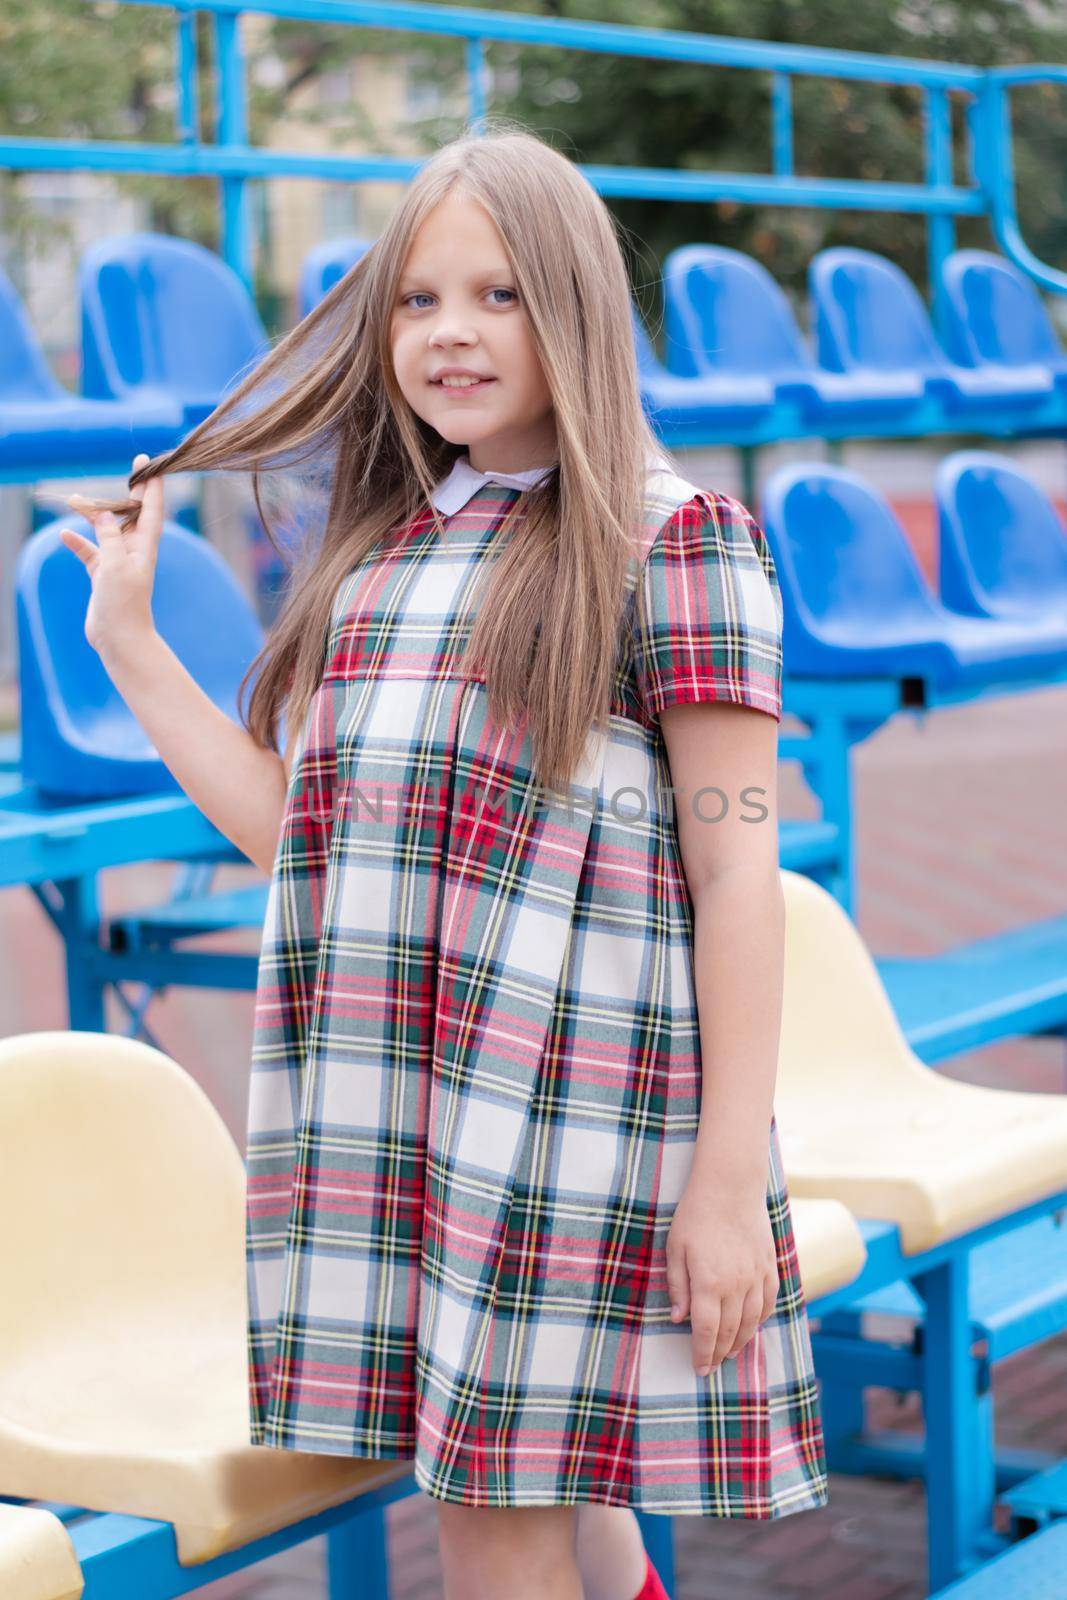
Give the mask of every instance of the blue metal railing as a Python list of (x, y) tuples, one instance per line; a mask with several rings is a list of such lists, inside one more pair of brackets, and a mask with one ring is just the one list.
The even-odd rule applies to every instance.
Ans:
[[(384, 3), (380, 0), (119, 0), (171, 9), (176, 13), (176, 143), (168, 144), (0, 137), (0, 165), (19, 170), (78, 169), (218, 177), (221, 183), (223, 256), (251, 288), (251, 225), (246, 184), (249, 178), (300, 176), (348, 182), (409, 179), (423, 162), (417, 159), (256, 149), (248, 143), (245, 67), (239, 23), (242, 13), (456, 38), (465, 42), (469, 124), (479, 129), (489, 109), (484, 47), (490, 40), (759, 71), (769, 74), (771, 109), (771, 171), (765, 174), (680, 171), (660, 168), (582, 165), (581, 170), (602, 195), (703, 202), (724, 199), (757, 204), (908, 212), (927, 217), (929, 281), (938, 283), (940, 263), (955, 246), (955, 217), (986, 215), (1003, 252), (1046, 289), (1067, 293), (1067, 276), (1034, 257), (1019, 231), (1014, 188), (1009, 91), (1020, 84), (1067, 83), (1067, 68), (1053, 65), (984, 69), (959, 64), (583, 21), (563, 20), (423, 3)], [(912, 86), (923, 95), (925, 176), (921, 182), (799, 177), (794, 170), (792, 80), (795, 75)], [(200, 10), (212, 16), (215, 35), (217, 139), (206, 143), (197, 134), (199, 90), (194, 28)], [(953, 182), (952, 94), (966, 99), (968, 184)]]

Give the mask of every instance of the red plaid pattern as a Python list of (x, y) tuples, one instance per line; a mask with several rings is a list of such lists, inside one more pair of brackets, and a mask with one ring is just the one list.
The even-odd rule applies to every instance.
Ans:
[(642, 706), (651, 718), (669, 704), (716, 700), (749, 705), (782, 719), (782, 601), (776, 572), (766, 535), (745, 507), (728, 496), (701, 491), (682, 507), (663, 529), (644, 565), (639, 596), (640, 625), (635, 665)]
[(742, 1352), (704, 1380), (692, 1372), (689, 1329), (670, 1323), (663, 1246), (692, 1152), (700, 1105), (700, 1064), (688, 897), (681, 873), (658, 710), (671, 701), (728, 697), (780, 715), (780, 598), (763, 534), (740, 504), (659, 470), (650, 475), (646, 527), (631, 570), (631, 629), (624, 630), (609, 729), (592, 735), (570, 795), (547, 795), (535, 785), (527, 728), (494, 724), (483, 685), (460, 667), (484, 564), (518, 489), (487, 484), (438, 531), (428, 510), (354, 569), (337, 595), (323, 680), (298, 742), (268, 903), (257, 988), (249, 1111), (247, 1220), (251, 1442), (320, 1453), (413, 1459), (418, 1483), (436, 1497), (481, 1506), (568, 1504), (588, 1500), (722, 1516), (776, 1517), (826, 1504), (827, 1484), (816, 1387), (776, 1125), (769, 1128), (767, 1198), (782, 1280), (776, 1310)]

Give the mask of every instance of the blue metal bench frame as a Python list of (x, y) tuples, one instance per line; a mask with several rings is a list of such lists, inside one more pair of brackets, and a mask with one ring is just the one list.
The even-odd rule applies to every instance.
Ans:
[[(960, 1426), (966, 1431), (973, 1503), (991, 1512), (994, 1501), (1002, 1500), (1013, 1512), (1013, 1531), (1024, 1532), (1055, 1515), (1067, 1515), (1067, 1464), (1045, 1451), (996, 1449), (993, 1371), (999, 1362), (1067, 1331), (1067, 1234), (1062, 1213), (1046, 1213), (1009, 1232), (979, 1240), (970, 1254), (967, 1296), (974, 1359), (969, 1404)], [(822, 1416), (831, 1471), (905, 1479), (925, 1477), (928, 1445), (921, 1432), (874, 1432), (866, 1428), (863, 1388), (872, 1384), (904, 1394), (921, 1389), (922, 1356), (931, 1336), (926, 1306), (913, 1284), (903, 1279), (859, 1293), (849, 1306), (827, 1315), (812, 1340), (822, 1384)], [(860, 1319), (869, 1312), (880, 1316), (880, 1332), (872, 1337)], [(899, 1334), (891, 1320), (900, 1318)]]
[[(206, 1562), (187, 1567), (178, 1563), (173, 1526), (161, 1521), (116, 1513), (95, 1512), (54, 1502), (27, 1502), (0, 1496), (9, 1503), (35, 1505), (52, 1512), (66, 1526), (86, 1581), (82, 1600), (162, 1600), (197, 1591), (212, 1582), (246, 1569), (320, 1535), (327, 1538), (327, 1592), (330, 1600), (389, 1600), (389, 1570), (385, 1518), (387, 1506), (416, 1492), (413, 1478), (408, 1476)], [(645, 1544), (670, 1594), (674, 1591), (673, 1537), (670, 1517), (638, 1513)]]

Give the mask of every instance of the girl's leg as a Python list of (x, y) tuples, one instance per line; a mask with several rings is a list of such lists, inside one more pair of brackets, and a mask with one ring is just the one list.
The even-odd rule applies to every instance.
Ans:
[(439, 1501), (437, 1510), (446, 1600), (584, 1600), (575, 1551), (576, 1513), (571, 1507), (497, 1509), (468, 1507)]
[(647, 1560), (639, 1526), (634, 1513), (625, 1507), (614, 1507), (596, 1504), (582, 1504), (578, 1509), (577, 1551), (583, 1587), (584, 1600), (632, 1600), (640, 1594), (646, 1578)]

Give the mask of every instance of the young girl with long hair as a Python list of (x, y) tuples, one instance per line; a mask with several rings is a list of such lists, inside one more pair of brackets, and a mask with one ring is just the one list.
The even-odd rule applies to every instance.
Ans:
[[(256, 995), (246, 1163), (250, 1441), (271, 1448), (412, 1461), (418, 1484), (436, 1500), (448, 1600), (631, 1600), (663, 1594), (632, 1510), (775, 1519), (828, 1501), (819, 1405), (773, 1104), (782, 987), (784, 913), (777, 854), (776, 759), (781, 703), (781, 599), (763, 530), (734, 498), (689, 483), (659, 445), (640, 403), (626, 269), (611, 214), (575, 165), (531, 133), (497, 121), (442, 148), (418, 170), (383, 233), (319, 304), (175, 450), (135, 461), (128, 501), (85, 503), (97, 541), (63, 533), (93, 578), (86, 633), (172, 773), (215, 825), (271, 876)], [(150, 602), (166, 472), (249, 471), (266, 524), (265, 488), (290, 484), (299, 539), (283, 608), (248, 676), (252, 699), (240, 725), (212, 705), (153, 629)]]

